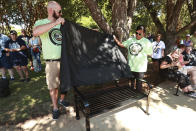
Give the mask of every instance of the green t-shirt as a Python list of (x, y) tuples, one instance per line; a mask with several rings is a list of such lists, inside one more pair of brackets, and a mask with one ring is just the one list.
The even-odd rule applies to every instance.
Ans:
[(132, 38), (127, 40), (123, 42), (123, 44), (128, 50), (128, 63), (130, 67), (131, 71), (136, 72), (146, 72), (147, 70), (147, 63), (148, 65), (147, 55), (152, 55), (153, 51), (152, 49), (152, 45), (150, 41), (147, 39), (143, 37), (142, 39), (138, 40), (136, 38)]
[(194, 49), (196, 49), (196, 37), (195, 36), (191, 36), (191, 40), (193, 44)]
[[(62, 39), (62, 35), (60, 31), (60, 24), (50, 29), (50, 31), (43, 33), (45, 34), (40, 35), (40, 38), (42, 42), (42, 46), (43, 58), (46, 59), (60, 59), (61, 57), (61, 49)], [(41, 25), (43, 25), (51, 22), (49, 21), (51, 20), (45, 19), (41, 19), (43, 20), (37, 20), (35, 23), (34, 27)]]

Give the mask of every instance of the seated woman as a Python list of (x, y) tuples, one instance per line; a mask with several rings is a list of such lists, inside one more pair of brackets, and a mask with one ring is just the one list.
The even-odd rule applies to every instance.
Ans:
[(180, 70), (186, 74), (188, 74), (192, 77), (190, 77), (192, 85), (193, 86), (195, 87), (196, 85), (196, 57), (194, 53), (194, 51), (192, 51), (192, 47), (191, 46), (187, 46), (181, 55), (182, 55), (183, 59), (181, 61), (182, 65), (183, 65), (181, 69)]
[(160, 66), (160, 69), (164, 70), (164, 71), (167, 75), (167, 76), (169, 79), (174, 81), (178, 83), (178, 84), (182, 90), (184, 94), (188, 95), (188, 96), (196, 98), (196, 93), (194, 92), (192, 88), (191, 83), (188, 76), (187, 75), (187, 74), (182, 73), (180, 69), (181, 69), (183, 65), (182, 66), (180, 61), (179, 61), (182, 51), (181, 49), (175, 49), (175, 50), (170, 53), (170, 54), (165, 57)]

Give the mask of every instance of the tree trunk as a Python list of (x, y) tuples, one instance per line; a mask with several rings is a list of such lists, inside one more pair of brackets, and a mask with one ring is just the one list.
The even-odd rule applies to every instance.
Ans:
[(129, 32), (127, 24), (127, 5), (126, 7), (127, 3), (128, 5), (127, 0), (116, 0), (112, 3), (112, 27), (114, 30), (114, 34), (119, 37), (117, 38), (122, 41), (123, 40), (127, 39), (129, 35)]
[[(187, 3), (189, 12), (191, 19), (192, 23), (194, 21), (196, 21), (196, 0), (193, 0), (193, 5), (192, 7), (191, 0), (187, 0)], [(196, 25), (195, 23), (191, 29), (190, 28), (190, 33), (193, 34), (196, 29)]]
[(101, 11), (99, 7), (98, 8), (98, 4), (96, 0), (82, 0), (84, 1), (86, 5), (89, 9), (91, 13), (92, 17), (98, 25), (103, 31), (107, 33), (112, 34), (113, 31), (109, 24), (108, 24)]
[(110, 3), (112, 7), (112, 26), (109, 25), (107, 21), (104, 17), (102, 13), (100, 8), (99, 8), (96, 0), (83, 0), (90, 11), (93, 18), (100, 28), (105, 32), (110, 34), (114, 34), (118, 37), (120, 41), (124, 41), (125, 40), (129, 37), (130, 29), (131, 29), (133, 13), (136, 7), (136, 4), (137, 0), (110, 0)]
[[(120, 41), (128, 40), (132, 23), (133, 12), (135, 11), (137, 0), (110, 0), (110, 3), (112, 7), (112, 26), (110, 26), (107, 22), (98, 6), (98, 5), (96, 0), (83, 0), (90, 11), (93, 18), (100, 28), (105, 32), (111, 34), (115, 34)], [(126, 57), (126, 53), (125, 50), (122, 50), (123, 53)]]
[(167, 31), (165, 40), (164, 41), (166, 45), (166, 47), (165, 54), (169, 54), (174, 47), (175, 46), (175, 42), (177, 38), (177, 34), (176, 36), (175, 32), (171, 32)]

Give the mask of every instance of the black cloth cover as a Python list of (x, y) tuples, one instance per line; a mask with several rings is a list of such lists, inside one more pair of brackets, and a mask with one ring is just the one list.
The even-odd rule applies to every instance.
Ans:
[(60, 76), (60, 80), (61, 94), (74, 86), (81, 86), (101, 84), (122, 78), (127, 78), (131, 77), (130, 69), (125, 58), (119, 49), (112, 36), (108, 34), (102, 33), (80, 26), (77, 24), (67, 21), (61, 26), (62, 38), (62, 46), (61, 61)]

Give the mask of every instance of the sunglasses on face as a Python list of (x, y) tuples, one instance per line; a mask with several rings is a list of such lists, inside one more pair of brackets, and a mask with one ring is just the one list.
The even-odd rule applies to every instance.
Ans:
[(141, 35), (143, 34), (141, 34), (137, 32), (136, 31), (136, 35), (142, 36)]

